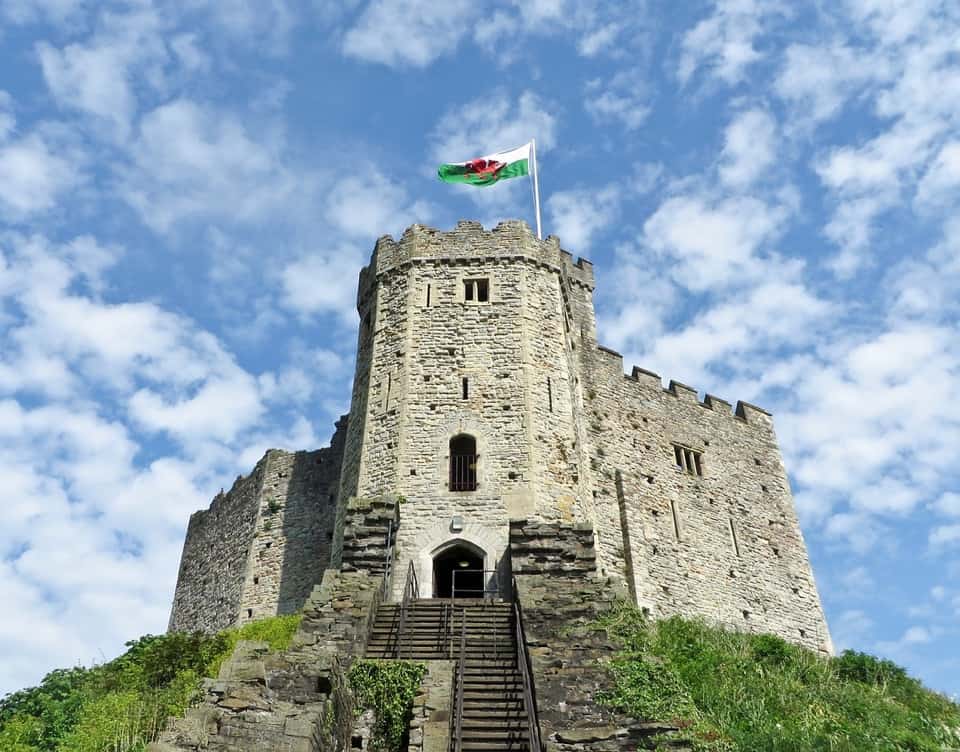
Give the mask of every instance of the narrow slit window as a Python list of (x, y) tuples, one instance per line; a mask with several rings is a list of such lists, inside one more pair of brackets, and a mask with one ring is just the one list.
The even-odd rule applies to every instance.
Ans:
[(671, 500), (670, 504), (676, 541), (681, 541), (681, 532), (680, 521), (676, 501)]
[(431, 285), (429, 282), (426, 286), (426, 307), (430, 307), (431, 303)]
[(731, 542), (735, 553), (737, 557), (740, 557), (740, 550), (736, 530), (735, 523), (732, 517), (728, 518), (730, 537), (731, 535)]
[(473, 301), (475, 298), (474, 294), (475, 286), (473, 280), (466, 280), (464, 283), (464, 299), (467, 301)]
[(388, 410), (389, 409), (392, 386), (392, 375), (388, 374), (387, 382), (385, 391), (384, 396), (384, 403), (383, 410)]
[(463, 377), (462, 380), (462, 399), (467, 400), (469, 397), (469, 381), (467, 377)]
[(477, 302), (488, 302), (489, 298), (489, 285), (487, 279), (476, 280), (477, 292)]
[(552, 387), (551, 377), (547, 377), (547, 386), (548, 408), (551, 413), (553, 410)]

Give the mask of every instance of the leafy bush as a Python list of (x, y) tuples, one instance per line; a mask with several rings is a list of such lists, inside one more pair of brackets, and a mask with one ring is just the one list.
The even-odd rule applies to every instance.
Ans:
[(112, 661), (92, 668), (58, 669), (48, 674), (38, 686), (13, 693), (0, 700), (0, 751), (5, 752), (137, 752), (156, 737), (168, 717), (180, 714), (197, 699), (201, 677), (216, 676), (222, 663), (232, 652), (237, 642), (242, 639), (261, 640), (278, 650), (288, 647), (299, 624), (300, 615), (265, 619), (214, 635), (175, 633), (159, 636), (148, 635), (126, 644), (127, 652)]
[(412, 704), (426, 670), (424, 663), (398, 661), (357, 660), (350, 668), (348, 679), (358, 705), (358, 710), (373, 709), (375, 714), (375, 723), (371, 742), (374, 748), (394, 752), (404, 749), (412, 711)]

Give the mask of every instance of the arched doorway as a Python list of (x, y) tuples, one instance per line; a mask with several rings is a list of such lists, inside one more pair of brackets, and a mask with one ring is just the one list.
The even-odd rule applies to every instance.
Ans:
[(465, 542), (459, 542), (434, 556), (433, 565), (434, 598), (480, 598), (484, 596), (485, 584), (483, 551)]

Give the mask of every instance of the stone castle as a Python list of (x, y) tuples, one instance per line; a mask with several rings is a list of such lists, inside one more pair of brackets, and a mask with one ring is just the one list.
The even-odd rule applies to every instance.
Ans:
[(517, 575), (535, 575), (548, 584), (571, 574), (603, 585), (591, 592), (618, 592), (654, 616), (699, 616), (741, 631), (768, 632), (826, 654), (832, 647), (769, 412), (744, 402), (731, 403), (672, 380), (665, 389), (658, 374), (636, 367), (626, 376), (622, 357), (597, 342), (593, 265), (562, 250), (556, 236), (541, 241), (520, 221), (508, 221), (487, 232), (476, 222), (461, 222), (449, 233), (414, 224), (398, 240), (382, 237), (360, 275), (357, 303), (361, 323), (350, 413), (339, 420), (329, 448), (312, 451), (269, 450), (254, 470), (190, 519), (170, 622), (171, 630), (213, 630), (304, 608), (328, 571), (388, 574), (382, 600), (399, 601), (411, 576), (418, 582), (419, 598), (504, 597)]

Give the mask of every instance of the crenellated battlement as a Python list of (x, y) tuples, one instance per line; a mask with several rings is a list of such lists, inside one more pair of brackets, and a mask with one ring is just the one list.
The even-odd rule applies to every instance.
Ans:
[(665, 387), (660, 375), (652, 371), (634, 365), (628, 375), (625, 371), (623, 357), (619, 352), (598, 344), (597, 349), (598, 362), (605, 368), (616, 372), (629, 382), (634, 382), (642, 388), (668, 394), (682, 402), (695, 403), (704, 408), (721, 415), (726, 415), (745, 423), (769, 428), (771, 421), (771, 413), (762, 408), (741, 400), (737, 401), (735, 407), (729, 401), (708, 393), (700, 400), (698, 389), (671, 379)]
[(574, 259), (573, 254), (561, 249), (559, 237), (552, 235), (543, 240), (537, 239), (530, 227), (523, 220), (509, 220), (501, 222), (491, 230), (487, 230), (477, 221), (460, 220), (453, 230), (445, 231), (419, 224), (410, 225), (398, 241), (389, 235), (381, 236), (376, 242), (370, 264), (361, 270), (358, 301), (364, 299), (368, 291), (378, 278), (411, 264), (439, 261), (458, 263), (515, 259), (525, 259), (555, 270), (567, 280), (593, 290), (595, 283), (592, 263), (582, 258)]

